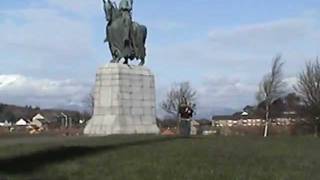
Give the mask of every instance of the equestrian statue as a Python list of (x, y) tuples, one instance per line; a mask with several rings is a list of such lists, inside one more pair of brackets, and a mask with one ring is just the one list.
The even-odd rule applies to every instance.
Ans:
[(146, 26), (138, 24), (132, 20), (132, 14), (133, 0), (121, 0), (118, 7), (115, 2), (103, 0), (105, 14), (107, 23), (106, 30), (106, 38), (104, 42), (109, 44), (109, 47), (112, 57), (111, 63), (120, 63), (121, 59), (124, 58), (124, 64), (128, 64), (130, 60), (140, 60), (139, 66), (143, 66), (145, 64), (146, 50), (145, 46), (147, 35), (147, 30)]

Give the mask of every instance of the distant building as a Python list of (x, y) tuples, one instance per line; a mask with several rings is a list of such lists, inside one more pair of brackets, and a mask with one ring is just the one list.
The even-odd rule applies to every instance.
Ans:
[(28, 122), (22, 118), (16, 122), (15, 125), (18, 126), (27, 126), (28, 124)]
[[(265, 120), (260, 118), (252, 117), (247, 113), (243, 112), (242, 114), (241, 112), (241, 116), (238, 116), (238, 112), (237, 115), (229, 116), (213, 116), (212, 119), (212, 126), (217, 127), (224, 127), (243, 126), (250, 126), (248, 127), (255, 126), (264, 126), (265, 122)], [(282, 115), (276, 118), (272, 118), (271, 123), (272, 121), (272, 125), (282, 126), (286, 126), (290, 125), (295, 122), (296, 122), (296, 118), (294, 116), (294, 112), (284, 112)]]
[(169, 128), (160, 128), (160, 131), (161, 135), (166, 136), (173, 136), (177, 135), (177, 129), (171, 128), (167, 127)]
[(6, 119), (4, 122), (0, 122), (0, 126), (3, 127), (11, 127), (12, 125), (12, 123), (7, 121)]
[(245, 112), (242, 112), (241, 116), (244, 117), (248, 117), (249, 115), (249, 113), (248, 113), (244, 111)]
[(4, 122), (0, 122), (0, 127), (9, 127), (13, 124), (11, 123), (9, 123), (6, 119)]
[(232, 116), (228, 115), (223, 115), (225, 116), (213, 116), (212, 121), (212, 126), (219, 127), (230, 127), (237, 123), (236, 119)]
[(200, 123), (195, 120), (191, 120), (190, 125), (191, 128), (190, 129), (191, 132), (189, 133), (192, 135), (197, 135), (200, 124)]
[(35, 115), (32, 119), (31, 125), (34, 126), (39, 127), (37, 128), (42, 128), (43, 126), (46, 122), (46, 120), (44, 116), (39, 113)]
[(46, 120), (44, 116), (43, 116), (39, 113), (35, 115), (32, 119), (32, 121), (36, 120), (41, 121), (45, 121)]
[(42, 128), (43, 126), (42, 122), (36, 119), (32, 120), (32, 122), (30, 124), (30, 125), (35, 126), (39, 128)]

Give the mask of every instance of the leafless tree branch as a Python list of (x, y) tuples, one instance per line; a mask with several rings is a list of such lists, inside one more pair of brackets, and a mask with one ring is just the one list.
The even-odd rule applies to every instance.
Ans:
[(259, 90), (257, 94), (256, 99), (260, 102), (264, 102), (265, 104), (265, 115), (266, 123), (264, 135), (266, 138), (268, 131), (268, 124), (270, 120), (269, 116), (270, 112), (271, 104), (280, 97), (284, 94), (284, 90), (286, 85), (283, 80), (283, 73), (282, 68), (284, 64), (281, 60), (281, 55), (277, 55), (274, 59), (272, 64), (271, 71), (270, 73), (264, 76), (259, 86)]
[(183, 82), (181, 83), (177, 83), (172, 86), (171, 90), (167, 93), (167, 97), (166, 98), (161, 104), (161, 108), (166, 112), (174, 116), (177, 116), (178, 114), (179, 105), (180, 105), (184, 96), (192, 105), (194, 109), (196, 105), (195, 104), (196, 96), (197, 92), (191, 87), (189, 82)]
[(305, 68), (298, 76), (298, 81), (296, 87), (295, 85), (295, 89), (300, 95), (303, 99), (307, 110), (311, 116), (311, 120), (314, 125), (315, 129), (315, 134), (317, 137), (318, 133), (318, 127), (320, 123), (320, 63), (318, 58), (315, 59), (317, 60), (307, 62)]

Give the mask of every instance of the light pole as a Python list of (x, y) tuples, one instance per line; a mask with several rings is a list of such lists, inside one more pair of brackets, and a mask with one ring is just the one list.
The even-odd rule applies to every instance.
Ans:
[(64, 118), (65, 122), (64, 120), (65, 127), (68, 127), (68, 116), (62, 112), (61, 113), (61, 114)]

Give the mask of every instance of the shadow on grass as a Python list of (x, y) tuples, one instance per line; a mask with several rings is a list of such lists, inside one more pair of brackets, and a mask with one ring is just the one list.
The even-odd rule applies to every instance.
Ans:
[(78, 146), (62, 147), (58, 147), (53, 149), (49, 149), (32, 153), (31, 154), (14, 157), (4, 159), (0, 159), (0, 172), (8, 174), (18, 174), (29, 173), (42, 167), (55, 163), (59, 163), (68, 160), (70, 160), (100, 153), (115, 150), (126, 148), (132, 146), (142, 145), (146, 145), (163, 142), (171, 141), (179, 138), (177, 137), (165, 137), (161, 138), (151, 139), (122, 143), (103, 146)]

